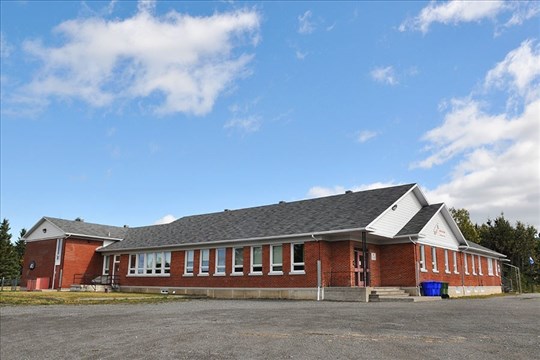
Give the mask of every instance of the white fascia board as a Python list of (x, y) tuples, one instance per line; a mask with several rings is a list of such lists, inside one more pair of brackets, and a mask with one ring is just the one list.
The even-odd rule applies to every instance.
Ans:
[(490, 255), (495, 258), (505, 258), (508, 256), (507, 255), (499, 253), (495, 251), (487, 249), (488, 250), (472, 248), (473, 247), (466, 246), (460, 246), (460, 250), (464, 253), (473, 254), (486, 254)]
[(72, 237), (86, 238), (100, 240), (106, 241), (105, 240), (117, 241), (121, 241), (124, 239), (120, 238), (116, 238), (99, 236), (89, 235), (73, 233), (67, 233), (65, 234), (69, 237)]
[(98, 248), (97, 251), (104, 252), (118, 253), (134, 251), (149, 251), (153, 249), (168, 249), (175, 250), (173, 249), (200, 248), (212, 248), (221, 245), (235, 244), (240, 245), (245, 245), (249, 243), (266, 242), (268, 244), (288, 239), (292, 242), (298, 241), (302, 241), (306, 242), (311, 241), (319, 241), (320, 239), (312, 238), (316, 236), (336, 234), (358, 231), (362, 231), (371, 232), (364, 228), (355, 228), (349, 229), (298, 234), (248, 238), (228, 240), (223, 240), (208, 242), (177, 244), (173, 244), (144, 247), (139, 247), (116, 249), (107, 249), (107, 247)]

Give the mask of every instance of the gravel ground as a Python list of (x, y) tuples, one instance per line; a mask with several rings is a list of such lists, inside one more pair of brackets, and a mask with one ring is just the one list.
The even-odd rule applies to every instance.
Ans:
[(17, 359), (130, 359), (156, 358), (179, 359), (373, 359), (538, 359), (540, 352), (540, 294), (511, 296), (482, 299), (465, 299), (415, 303), (355, 303), (298, 301), (200, 300), (156, 304), (4, 307), (0, 309), (0, 356), (2, 360)]

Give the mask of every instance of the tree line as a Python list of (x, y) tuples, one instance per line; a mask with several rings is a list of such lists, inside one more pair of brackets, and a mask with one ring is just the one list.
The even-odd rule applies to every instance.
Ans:
[(494, 219), (488, 219), (484, 224), (472, 224), (468, 210), (451, 208), (450, 211), (459, 228), (466, 239), (500, 253), (506, 255), (511, 265), (517, 266), (520, 270), (525, 287), (533, 284), (540, 285), (540, 241), (538, 230), (534, 227), (517, 220), (514, 226), (505, 218), (503, 213)]
[(22, 273), (23, 260), (25, 249), (25, 243), (22, 239), (26, 233), (26, 229), (21, 229), (18, 240), (13, 244), (11, 241), (12, 236), (10, 232), (10, 228), (9, 221), (5, 217), (0, 225), (0, 279), (4, 278), (8, 280), (19, 278)]

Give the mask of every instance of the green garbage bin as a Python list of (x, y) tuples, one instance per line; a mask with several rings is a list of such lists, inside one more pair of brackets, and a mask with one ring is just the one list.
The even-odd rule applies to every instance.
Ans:
[(442, 282), (441, 284), (441, 288), (440, 295), (443, 297), (447, 298), (448, 296), (448, 286), (449, 284), (445, 282)]

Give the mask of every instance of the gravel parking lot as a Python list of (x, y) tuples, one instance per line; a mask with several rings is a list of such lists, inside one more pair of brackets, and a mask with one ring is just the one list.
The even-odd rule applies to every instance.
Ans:
[(408, 359), (416, 358), (433, 359), (537, 359), (540, 352), (540, 295), (525, 295), (480, 299), (465, 299), (415, 303), (357, 303), (300, 301), (198, 300), (157, 304), (1, 307), (0, 357), (4, 360), (13, 359), (136, 359), (149, 358), (194, 359)]

